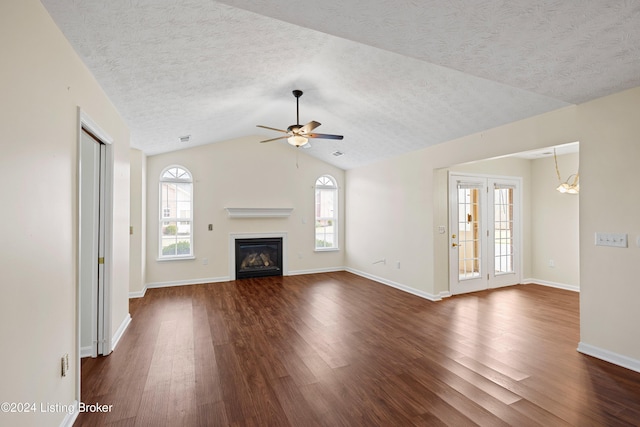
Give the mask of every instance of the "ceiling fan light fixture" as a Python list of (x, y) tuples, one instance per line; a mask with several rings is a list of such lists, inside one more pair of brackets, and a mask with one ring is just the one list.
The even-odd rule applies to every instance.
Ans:
[(259, 142), (263, 143), (285, 139), (286, 138), (289, 144), (296, 147), (306, 146), (307, 149), (311, 145), (307, 145), (309, 138), (327, 139), (342, 140), (344, 136), (340, 135), (314, 133), (312, 131), (322, 124), (316, 121), (312, 121), (304, 125), (300, 125), (299, 116), (299, 98), (304, 93), (300, 90), (294, 90), (293, 93), (296, 99), (296, 124), (290, 126), (285, 130), (275, 128), (261, 125), (257, 125), (257, 127), (272, 130), (286, 134), (282, 136), (261, 141)]
[(300, 147), (308, 143), (308, 139), (302, 136), (298, 135), (294, 135), (290, 137), (287, 140), (289, 144), (296, 147)]

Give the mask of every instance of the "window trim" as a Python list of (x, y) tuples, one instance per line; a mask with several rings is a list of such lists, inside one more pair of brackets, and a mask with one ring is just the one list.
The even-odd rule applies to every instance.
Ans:
[[(327, 174), (323, 174), (316, 179), (314, 186), (314, 252), (325, 252), (338, 251), (340, 250), (339, 241), (339, 232), (340, 228), (339, 221), (339, 187), (336, 179), (331, 175)], [(317, 244), (316, 229), (315, 224), (320, 219), (329, 219), (333, 221), (334, 225), (334, 246), (330, 247), (318, 247)], [(321, 217), (317, 215), (317, 190), (332, 190), (334, 194), (334, 208), (332, 217)], [(332, 184), (318, 184), (324, 178), (330, 180)]]
[[(161, 262), (168, 261), (195, 259), (194, 242), (194, 220), (193, 216), (194, 182), (192, 173), (185, 166), (174, 164), (166, 167), (160, 173), (158, 184), (158, 224), (157, 228), (158, 236), (158, 248), (156, 260)], [(188, 183), (191, 187), (190, 201), (189, 210), (190, 214), (188, 219), (175, 217), (165, 217), (164, 213), (162, 188), (164, 183)], [(164, 222), (189, 222), (190, 228), (190, 234), (189, 238), (190, 248), (190, 253), (182, 255), (162, 255), (162, 228)], [(173, 168), (177, 168), (188, 174), (188, 179), (172, 178), (164, 178), (165, 173)]]

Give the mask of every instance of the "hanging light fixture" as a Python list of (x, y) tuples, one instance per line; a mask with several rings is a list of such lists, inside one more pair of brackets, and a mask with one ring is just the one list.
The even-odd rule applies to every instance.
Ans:
[(579, 194), (579, 173), (573, 174), (568, 177), (566, 181), (562, 181), (558, 166), (556, 152), (554, 147), (554, 158), (557, 176), (560, 183), (556, 189), (558, 192), (565, 194)]
[(293, 146), (300, 147), (306, 144), (307, 144), (308, 140), (307, 138), (300, 135), (294, 135), (287, 138), (288, 143)]

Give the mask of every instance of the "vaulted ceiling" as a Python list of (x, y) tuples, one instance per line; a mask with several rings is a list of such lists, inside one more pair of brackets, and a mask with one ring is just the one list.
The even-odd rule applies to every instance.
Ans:
[[(47, 10), (123, 116), (131, 131), (131, 144), (149, 155), (246, 136), (255, 136), (256, 142), (279, 134), (255, 127), (259, 124), (283, 129), (295, 122), (295, 99), (290, 91), (300, 88), (300, 123), (315, 120), (323, 124), (315, 131), (345, 135), (344, 140), (312, 140), (308, 153), (345, 170), (640, 85), (640, 2), (633, 0), (589, 0), (581, 1), (525, 0), (472, 2), (459, 0), (225, 0), (41, 0)], [(192, 135), (189, 143), (178, 142), (183, 135)]]

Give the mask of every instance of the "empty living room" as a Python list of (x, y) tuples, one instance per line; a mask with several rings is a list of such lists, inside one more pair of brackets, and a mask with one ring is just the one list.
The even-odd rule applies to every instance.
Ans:
[(1, 363), (7, 368), (0, 384), (0, 425), (15, 426), (604, 426), (640, 425), (640, 289), (635, 268), (640, 258), (640, 199), (632, 187), (640, 178), (640, 51), (640, 5), (634, 2), (487, 1), (478, 3), (432, 0), (423, 2), (353, 1), (142, 0), (138, 1), (7, 0), (0, 3), (0, 106), (3, 243), (0, 248)]

